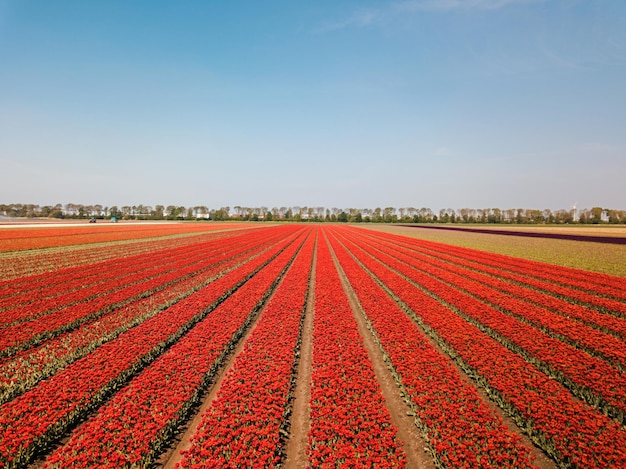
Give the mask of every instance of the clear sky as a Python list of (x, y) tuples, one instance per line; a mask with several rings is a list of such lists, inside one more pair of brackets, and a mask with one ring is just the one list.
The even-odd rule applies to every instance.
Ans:
[(626, 209), (626, 0), (320, 0), (314, 1), (0, 0), (0, 203), (136, 205), (277, 206), (475, 208), (589, 208), (593, 206)]

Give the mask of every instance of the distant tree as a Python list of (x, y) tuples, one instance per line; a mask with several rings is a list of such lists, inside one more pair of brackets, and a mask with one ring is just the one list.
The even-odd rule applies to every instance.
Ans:
[(623, 210), (608, 209), (608, 220), (610, 224), (613, 224), (626, 223), (626, 212)]
[(591, 210), (590, 222), (593, 224), (597, 224), (602, 223), (603, 208), (599, 207), (593, 207)]

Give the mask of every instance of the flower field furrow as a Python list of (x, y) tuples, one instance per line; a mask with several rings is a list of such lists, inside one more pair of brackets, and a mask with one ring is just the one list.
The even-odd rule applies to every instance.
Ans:
[(253, 459), (255, 467), (277, 467), (282, 460), (286, 428), (288, 428), (291, 395), (295, 386), (296, 358), (298, 354), (315, 241), (315, 236), (311, 234), (301, 252), (268, 304), (229, 373), (225, 377), (216, 398), (203, 415), (192, 440), (192, 447), (183, 453), (183, 458), (176, 467), (188, 468), (200, 465), (207, 467), (233, 468), (246, 467)]
[(353, 313), (343, 288), (326, 240), (320, 237), (317, 249), (311, 395), (310, 405), (309, 464), (313, 467), (403, 467), (406, 463), (406, 457), (396, 438), (397, 430), (392, 423), (361, 336)]
[[(293, 243), (237, 291), (230, 296), (210, 314), (121, 390), (67, 441), (49, 457), (43, 467), (50, 468), (60, 467), (89, 468), (105, 465), (116, 467), (144, 467), (151, 462), (180, 420), (184, 418), (193, 404), (197, 403), (200, 394), (212, 378), (229, 351), (233, 349), (252, 319), (254, 314), (266, 300), (301, 246), (301, 239)], [(119, 442), (125, 442), (121, 448)]]
[[(114, 289), (116, 284), (108, 286), (107, 281), (124, 285), (150, 277), (151, 269), (156, 274), (166, 271), (167, 265), (174, 265), (182, 260), (188, 260), (190, 264), (195, 259), (202, 259), (206, 256), (227, 253), (229, 249), (242, 248), (242, 240), (236, 238), (223, 242), (199, 243), (161, 251), (159, 256), (155, 257), (151, 253), (139, 256), (133, 256), (120, 260), (98, 263), (84, 268), (58, 271), (53, 274), (28, 279), (21, 287), (21, 293), (4, 298), (1, 304), (5, 310), (9, 305), (12, 313), (0, 313), (0, 320), (4, 324), (10, 324), (18, 321), (20, 308), (26, 310), (32, 318), (58, 305), (78, 303), (81, 299), (88, 298), (94, 289), (97, 293), (104, 293), (107, 288)], [(29, 318), (27, 313), (22, 320)], [(50, 301), (53, 305), (49, 306)]]
[(40, 278), (60, 270), (71, 270), (78, 271), (82, 268), (88, 268), (97, 263), (115, 260), (123, 262), (126, 258), (190, 245), (205, 241), (209, 242), (236, 237), (239, 233), (252, 232), (256, 230), (247, 229), (182, 235), (166, 238), (146, 239), (104, 242), (93, 245), (84, 245), (49, 248), (27, 251), (17, 251), (9, 253), (0, 253), (0, 297), (21, 292), (22, 287), (28, 288), (30, 281)]
[(45, 228), (39, 229), (24, 230), (20, 228), (3, 230), (0, 234), (0, 252), (35, 249), (72, 245), (91, 244), (106, 241), (153, 238), (175, 235), (183, 233), (191, 233), (219, 229), (234, 229), (233, 225), (228, 224), (214, 225), (209, 226), (203, 225), (150, 224), (148, 225), (102, 226)]
[[(178, 249), (176, 253), (163, 253), (158, 261), (152, 256), (145, 255), (140, 258), (122, 261), (97, 264), (76, 272), (72, 276), (64, 273), (47, 278), (41, 282), (31, 282), (18, 294), (8, 296), (0, 300), (0, 311), (12, 310), (12, 316), (17, 316), (17, 308), (28, 308), (31, 312), (31, 316), (37, 315), (39, 310), (45, 311), (49, 307), (47, 303), (53, 302), (59, 305), (64, 305), (70, 302), (76, 303), (86, 296), (84, 290), (105, 284), (110, 280), (105, 274), (115, 274), (114, 280), (120, 281), (125, 277), (128, 283), (133, 282), (135, 277), (140, 278), (149, 277), (152, 270), (158, 273), (158, 268), (162, 271), (165, 266), (186, 258), (200, 250), (203, 246), (197, 245), (188, 246), (186, 250)], [(0, 312), (0, 320), (5, 321), (4, 315)], [(17, 320), (12, 317), (5, 320)], [(207, 256), (210, 251), (206, 250)]]
[(438, 256), (443, 255), (462, 259), (475, 263), (479, 269), (488, 268), (493, 268), (505, 275), (519, 275), (529, 283), (536, 284), (550, 284), (575, 290), (581, 290), (596, 295), (601, 294), (619, 301), (626, 301), (626, 279), (596, 272), (585, 271), (502, 255), (490, 253), (429, 241), (413, 239), (391, 234), (389, 237), (397, 240), (403, 244), (434, 253)]
[(278, 240), (273, 236), (257, 246), (255, 252), (250, 252), (250, 248), (247, 244), (242, 247), (242, 252), (232, 251), (227, 262), (216, 263), (207, 260), (207, 268), (198, 271), (163, 290), (158, 291), (148, 297), (127, 304), (111, 313), (68, 333), (62, 334), (35, 347), (28, 349), (10, 357), (0, 360), (0, 404), (8, 401), (31, 387), (39, 381), (53, 374), (66, 365), (78, 359), (132, 327), (137, 325), (167, 307), (198, 290), (258, 254), (260, 249), (265, 249)]
[[(626, 417), (626, 376), (621, 372), (602, 360), (547, 335), (537, 329), (506, 314), (463, 292), (459, 288), (470, 288), (470, 282), (458, 276), (452, 279), (452, 275), (444, 271), (437, 271), (437, 277), (416, 267), (409, 266), (379, 251), (372, 252), (371, 244), (363, 249), (384, 263), (435, 295), (473, 320), (480, 326), (486, 327), (491, 335), (515, 352), (525, 354), (528, 359), (565, 385), (582, 399), (623, 423)], [(497, 292), (487, 291), (479, 296), (491, 297), (492, 302)], [(456, 280), (461, 285), (451, 285), (448, 280)]]
[(497, 267), (492, 267), (492, 272), (496, 273), (499, 277), (525, 285), (542, 292), (550, 294), (576, 304), (588, 305), (597, 308), (602, 312), (616, 315), (622, 319), (626, 318), (626, 304), (622, 299), (618, 300), (594, 294), (588, 290), (583, 291), (572, 287), (568, 287), (536, 279), (523, 273), (508, 272)]
[[(393, 251), (376, 243), (375, 248), (388, 255), (447, 283), (501, 310), (512, 314), (518, 319), (524, 320), (538, 328), (550, 336), (566, 342), (585, 351), (608, 361), (623, 370), (626, 365), (626, 344), (617, 338), (603, 333), (578, 322), (510, 295), (515, 291), (523, 288), (511, 285), (488, 276), (483, 275), (444, 263), (404, 254), (398, 250)], [(611, 368), (600, 369), (595, 363), (590, 364), (596, 373), (602, 374)], [(506, 289), (507, 294), (499, 290)]]
[[(404, 252), (410, 255), (418, 264), (429, 263), (445, 269), (458, 272), (463, 275), (495, 288), (507, 294), (530, 302), (548, 309), (564, 318), (573, 318), (585, 325), (622, 339), (626, 339), (626, 318), (618, 317), (609, 314), (605, 314), (593, 309), (578, 304), (574, 304), (531, 287), (511, 279), (504, 279), (499, 275), (501, 271), (494, 268), (485, 268), (481, 271), (476, 269), (476, 264), (464, 261), (441, 253), (437, 256), (432, 254), (403, 247), (396, 243), (390, 244), (385, 242), (385, 246), (393, 246), (394, 252)], [(614, 349), (620, 356), (621, 361), (623, 345)], [(563, 320), (555, 318), (555, 321), (561, 322)]]
[[(626, 279), (598, 274), (392, 234), (369, 224), (211, 223), (122, 224), (0, 230), (0, 468), (162, 467), (343, 467), (532, 468), (626, 468)], [(180, 442), (183, 453), (171, 451)]]
[(483, 402), (472, 385), (463, 380), (449, 357), (439, 352), (431, 345), (426, 337), (376, 282), (365, 272), (336, 240), (332, 239), (331, 244), (354, 291), (380, 348), (387, 355), (396, 380), (416, 417), (416, 422), (428, 441), (436, 462), (443, 467), (478, 467), (527, 468), (532, 467), (529, 449), (522, 444), (520, 437), (510, 432), (499, 417)]
[(537, 368), (487, 335), (401, 276), (361, 250), (365, 245), (350, 249), (363, 265), (395, 294), (416, 321), (421, 322), (432, 329), (441, 347), (461, 362), (466, 369), (485, 389), (517, 422), (541, 448), (565, 467), (593, 468), (622, 467), (626, 466), (626, 430), (616, 422), (589, 406), (574, 399), (568, 389), (546, 375)]
[[(201, 254), (196, 258), (192, 259), (192, 265), (188, 264), (189, 260), (180, 260), (177, 270), (170, 267), (168, 271), (157, 277), (150, 278), (91, 299), (88, 303), (81, 303), (61, 309), (32, 321), (13, 325), (3, 330), (3, 335), (0, 339), (0, 356), (7, 356), (17, 351), (37, 344), (44, 340), (77, 327), (87, 321), (95, 319), (129, 302), (148, 296), (161, 289), (166, 288), (182, 278), (191, 275), (201, 267), (203, 255)], [(214, 256), (213, 261), (223, 262), (227, 258), (226, 254), (235, 254), (226, 252), (219, 252)]]
[(293, 242), (299, 228), (284, 227), (285, 239), (272, 249), (220, 278), (207, 287), (188, 297), (138, 326), (127, 331), (116, 339), (103, 345), (87, 356), (73, 363), (56, 375), (0, 407), (0, 467), (18, 467), (31, 460), (38, 450), (45, 448), (57, 439), (91, 410), (97, 407), (113, 392), (121, 386), (133, 375), (146, 366), (183, 335), (273, 258)]
[[(25, 278), (12, 283), (20, 286), (14, 292), (6, 291), (0, 298), (0, 306), (3, 310), (7, 304), (13, 307), (34, 302), (33, 293), (36, 293), (38, 299), (54, 297), (72, 289), (82, 288), (86, 286), (104, 282), (103, 274), (112, 271), (119, 273), (119, 277), (155, 266), (155, 260), (153, 256), (143, 255), (126, 256), (122, 259), (115, 259), (107, 261), (93, 263), (84, 267), (63, 269), (50, 273)], [(160, 256), (164, 263), (192, 253), (197, 248), (198, 243), (188, 245), (169, 250), (162, 250)]]

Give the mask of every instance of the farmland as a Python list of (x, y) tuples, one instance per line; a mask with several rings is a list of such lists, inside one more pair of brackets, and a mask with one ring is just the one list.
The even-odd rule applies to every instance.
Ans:
[(436, 241), (433, 233), (415, 237), (410, 228), (368, 229), (340, 224), (214, 224), (112, 225), (2, 229), (0, 237), (0, 468), (123, 467), (410, 467), (589, 468), (626, 467), (626, 278), (491, 252)]

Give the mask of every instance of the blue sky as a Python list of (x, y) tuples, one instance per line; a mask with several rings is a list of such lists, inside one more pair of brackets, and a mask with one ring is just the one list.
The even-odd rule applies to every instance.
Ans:
[(0, 0), (0, 202), (136, 205), (279, 206), (479, 208), (561, 208), (597, 206), (626, 209), (626, 3), (622, 0), (556, 0), (240, 1), (59, 1)]

